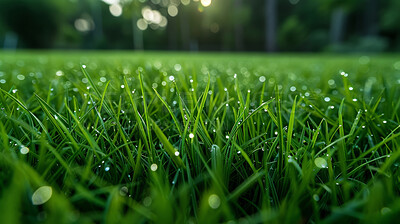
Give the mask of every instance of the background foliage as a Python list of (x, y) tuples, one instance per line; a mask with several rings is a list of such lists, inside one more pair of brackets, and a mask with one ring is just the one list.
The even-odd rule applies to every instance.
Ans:
[[(17, 48), (41, 48), (126, 49), (197, 50), (262, 51), (266, 50), (293, 51), (377, 52), (386, 51), (396, 51), (400, 49), (399, 2), (395, 0), (380, 1), (376, 0), (321, 1), (317, 0), (215, 0), (207, 7), (203, 6), (203, 1), (183, 0), (42, 0), (35, 1), (25, 0), (1, 0), (0, 5), (0, 46), (6, 45), (6, 37), (14, 34), (18, 40)], [(159, 12), (168, 21), (166, 26), (161, 27), (156, 24), (149, 24), (146, 30), (142, 31), (137, 28), (137, 21), (142, 18), (142, 10), (145, 6)], [(109, 12), (112, 4), (122, 6), (122, 15), (114, 16)], [(77, 19), (82, 19), (89, 25), (85, 31), (77, 31), (76, 26)], [(174, 6), (179, 11), (175, 17), (168, 13), (169, 6)], [(266, 41), (272, 38), (272, 46), (268, 47)]]

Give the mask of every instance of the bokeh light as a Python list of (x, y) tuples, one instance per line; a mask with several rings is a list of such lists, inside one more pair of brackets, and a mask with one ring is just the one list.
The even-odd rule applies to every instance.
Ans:
[(212, 1), (210, 0), (201, 0), (201, 4), (205, 7), (206, 7), (210, 6)]
[(174, 5), (169, 5), (168, 8), (168, 14), (172, 17), (173, 17), (177, 16), (178, 12), (178, 8)]
[(122, 15), (122, 6), (119, 4), (113, 4), (109, 6), (109, 10), (112, 15), (116, 17), (118, 17)]
[(93, 30), (94, 27), (92, 25), (89, 20), (82, 18), (80, 18), (75, 20), (74, 25), (77, 30), (81, 32), (87, 32), (91, 30)]
[(148, 26), (148, 24), (145, 19), (142, 18), (138, 20), (137, 23), (137, 27), (141, 30), (146, 30)]
[(190, 0), (181, 0), (181, 2), (184, 6), (185, 4), (185, 6), (190, 4)]

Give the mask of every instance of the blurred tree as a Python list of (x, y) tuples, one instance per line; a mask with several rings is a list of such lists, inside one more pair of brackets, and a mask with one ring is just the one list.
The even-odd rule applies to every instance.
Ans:
[(319, 51), (323, 50), (344, 51), (381, 51), (387, 49), (400, 49), (400, 1), (396, 0), (381, 1), (377, 0), (256, 0), (249, 1), (239, 0), (42, 0), (0, 0), (0, 42), (12, 47), (17, 45), (18, 39), (18, 47), (41, 48), (55, 47), (60, 48), (125, 49), (215, 50), (290, 51)]
[(279, 30), (278, 37), (279, 47), (281, 50), (288, 51), (294, 51), (301, 50), (302, 47), (306, 37), (307, 37), (307, 29), (299, 19), (297, 15), (293, 15), (286, 19), (282, 25)]
[(66, 8), (65, 7), (65, 1), (41, 0), (0, 0), (0, 20), (6, 28), (7, 30), (12, 31), (18, 36), (22, 46), (30, 48), (39, 48), (50, 47), (52, 46), (63, 23), (65, 22), (64, 17)]
[(276, 42), (277, 34), (277, 28), (278, 20), (277, 22), (278, 15), (277, 4), (277, 0), (266, 0), (265, 6), (266, 8), (265, 13), (266, 27), (265, 32), (266, 30), (266, 50), (270, 52), (278, 51), (277, 50), (277, 40)]
[(330, 40), (332, 45), (338, 45), (342, 43), (345, 37), (347, 21), (349, 14), (360, 8), (359, 7), (360, 2), (365, 0), (327, 0), (320, 3), (322, 5), (321, 9), (326, 12), (331, 14), (330, 31)]
[(400, 50), (400, 12), (399, 14), (400, 6), (400, 1), (396, 0), (387, 0), (379, 3), (382, 5), (382, 9), (379, 13), (379, 17), (381, 18), (379, 22), (379, 26), (381, 30), (383, 35), (388, 38), (391, 43), (391, 51)]

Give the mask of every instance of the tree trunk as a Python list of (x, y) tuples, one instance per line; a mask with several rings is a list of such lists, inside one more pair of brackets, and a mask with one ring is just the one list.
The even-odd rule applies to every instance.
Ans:
[(365, 34), (368, 36), (375, 36), (377, 35), (379, 31), (378, 18), (378, 12), (379, 2), (376, 0), (367, 0), (366, 5), (364, 6), (366, 6), (364, 18)]
[(186, 50), (190, 50), (190, 28), (189, 19), (186, 11), (184, 10), (182, 10), (182, 12), (180, 16), (181, 37), (182, 43), (182, 49), (188, 51)]
[(136, 50), (143, 50), (144, 48), (143, 35), (143, 31), (140, 30), (137, 26), (137, 18), (135, 14), (136, 13), (132, 13), (132, 18), (133, 40), (133, 48)]
[(17, 48), (18, 44), (18, 35), (12, 32), (6, 32), (4, 40), (4, 44), (3, 48), (6, 49), (11, 50), (15, 50)]
[(100, 40), (103, 38), (103, 27), (102, 18), (101, 5), (99, 5), (103, 3), (99, 2), (94, 2), (91, 4), (91, 8), (93, 16), (95, 27), (93, 32), (95, 40), (99, 41)]
[(177, 24), (176, 17), (174, 18), (170, 18), (168, 21), (167, 29), (168, 35), (168, 49), (171, 50), (177, 50), (178, 44), (178, 39)]
[(334, 9), (331, 16), (330, 33), (331, 44), (340, 44), (343, 40), (345, 32), (346, 18), (347, 16), (345, 10), (341, 7), (337, 7), (339, 8)]
[[(243, 49), (243, 26), (242, 22), (235, 19), (234, 29), (235, 37), (235, 49), (238, 51), (242, 51)], [(242, 0), (235, 0), (235, 1), (234, 5), (235, 9), (234, 11), (240, 15), (240, 11), (242, 7)]]
[(277, 18), (278, 14), (277, 9), (277, 1), (275, 0), (266, 0), (265, 8), (266, 30), (266, 51), (271, 52), (277, 51), (277, 45), (276, 41), (277, 31)]

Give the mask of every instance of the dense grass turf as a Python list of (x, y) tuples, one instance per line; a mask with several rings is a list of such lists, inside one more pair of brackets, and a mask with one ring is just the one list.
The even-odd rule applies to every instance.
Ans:
[(253, 54), (204, 54), (101, 52), (30, 52), (20, 53), (0, 52), (0, 136), (0, 223), (122, 223), (216, 223), (221, 222), (238, 223), (335, 223), (341, 221), (370, 223), (394, 222), (399, 219), (400, 207), (399, 147), (400, 141), (399, 119), (400, 93), (400, 57), (396, 55), (379, 56), (273, 55), (266, 56)]

